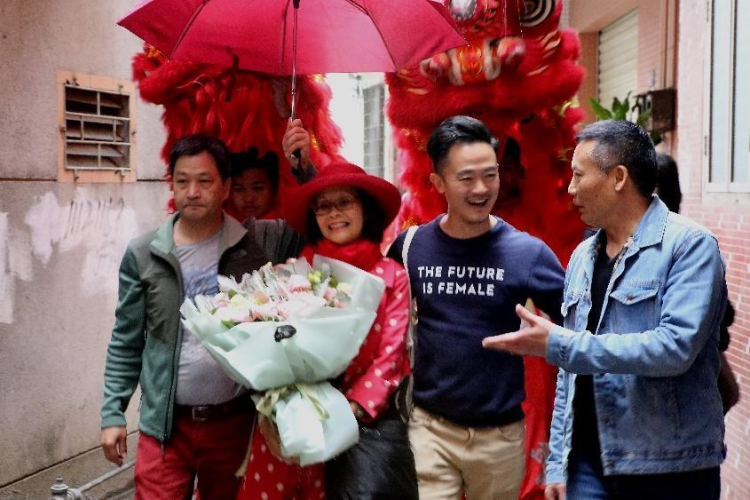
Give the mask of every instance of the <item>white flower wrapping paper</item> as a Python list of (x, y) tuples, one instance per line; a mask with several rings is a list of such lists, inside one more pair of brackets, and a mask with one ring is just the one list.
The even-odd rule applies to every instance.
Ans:
[[(386, 285), (381, 279), (365, 271), (340, 261), (315, 255), (312, 268), (305, 259), (274, 266), (303, 276), (314, 270), (330, 266), (331, 274), (346, 286), (351, 299), (343, 308), (325, 307), (325, 301), (310, 300), (298, 301), (286, 310), (287, 318), (282, 321), (246, 321), (232, 327), (213, 314), (216, 309), (210, 297), (197, 296), (194, 303), (187, 298), (181, 308), (183, 325), (197, 337), (233, 380), (256, 391), (278, 390), (292, 385), (291, 390), (280, 391), (271, 407), (266, 409), (278, 427), (284, 453), (289, 457), (298, 458), (302, 466), (325, 461), (344, 451), (358, 441), (358, 426), (347, 401), (342, 394), (325, 381), (339, 376), (356, 356), (374, 321)], [(303, 395), (293, 384), (307, 384)], [(254, 400), (258, 403), (262, 395), (255, 395)], [(222, 280), (222, 287), (231, 286)]]

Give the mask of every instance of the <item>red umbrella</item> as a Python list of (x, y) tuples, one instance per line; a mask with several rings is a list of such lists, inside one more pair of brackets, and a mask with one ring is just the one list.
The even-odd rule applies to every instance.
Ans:
[(152, 45), (169, 58), (227, 66), (279, 75), (292, 75), (292, 119), (296, 100), (296, 74), (375, 72), (390, 72), (416, 65), (423, 59), (466, 43), (456, 30), (449, 14), (439, 0), (146, 0), (118, 23)]
[(293, 71), (293, 17), (298, 10), (299, 45), (297, 49), (297, 74), (382, 71), (387, 72), (414, 66), (423, 59), (466, 43), (456, 31), (449, 14), (440, 1), (430, 0), (147, 0), (117, 23), (155, 47), (169, 58), (229, 66), (237, 61), (239, 68), (279, 75), (291, 75)]

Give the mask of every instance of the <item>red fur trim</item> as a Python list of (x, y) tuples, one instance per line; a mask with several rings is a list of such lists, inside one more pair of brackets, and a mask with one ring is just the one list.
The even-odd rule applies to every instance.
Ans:
[[(288, 165), (283, 158), (281, 143), (288, 118), (288, 109), (279, 111), (277, 105), (289, 107), (290, 79), (242, 71), (235, 73), (230, 101), (228, 88), (233, 76), (230, 69), (206, 65), (166, 60), (157, 52), (146, 47), (143, 52), (135, 56), (133, 62), (133, 74), (143, 100), (164, 106), (162, 119), (167, 131), (167, 139), (162, 149), (162, 157), (166, 166), (170, 149), (176, 140), (189, 134), (200, 133), (211, 135), (222, 139), (231, 151), (242, 151), (254, 146), (263, 153), (273, 150), (280, 158), (280, 200), (284, 197), (288, 187), (296, 184)], [(328, 109), (332, 93), (325, 82), (314, 76), (298, 77), (299, 97), (297, 115), (315, 138), (314, 150), (311, 155), (317, 166), (323, 167), (336, 157), (342, 141), (340, 129), (332, 122)], [(170, 201), (170, 212), (175, 209)]]

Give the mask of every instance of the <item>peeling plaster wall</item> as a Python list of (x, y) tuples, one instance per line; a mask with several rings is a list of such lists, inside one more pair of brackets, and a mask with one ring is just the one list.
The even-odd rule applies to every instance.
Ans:
[[(146, 230), (156, 227), (165, 215), (162, 208), (167, 198), (167, 188), (159, 183), (134, 184), (116, 188), (108, 185), (78, 187), (43, 183), (0, 182), (0, 199), (11, 208), (11, 213), (0, 215), (0, 300), (0, 325), (0, 419), (3, 431), (0, 438), (0, 486), (95, 447), (98, 441), (103, 366), (117, 299), (117, 269), (128, 239)], [(129, 429), (136, 429), (137, 416), (134, 410), (138, 400), (136, 394), (129, 415)]]
[[(165, 169), (158, 154), (166, 136), (160, 120), (161, 109), (136, 100), (136, 164), (138, 183), (70, 184), (57, 183), (57, 71), (73, 71), (129, 80), (131, 57), (143, 47), (141, 41), (115, 23), (139, 2), (135, 0), (112, 2), (61, 0), (39, 3), (26, 0), (3, 0), (0, 4), (0, 130), (0, 450), (0, 488), (29, 475), (98, 447), (103, 367), (117, 300), (117, 278), (119, 263), (128, 239), (158, 226), (165, 219), (168, 188), (160, 179)], [(128, 430), (137, 429), (137, 393), (128, 412)], [(74, 480), (71, 487), (83, 484)]]
[(84, 187), (76, 190), (71, 201), (62, 205), (53, 192), (48, 192), (36, 198), (35, 202), (25, 215), (24, 220), (30, 231), (32, 255), (40, 260), (46, 268), (54, 252), (64, 253), (79, 249), (85, 252), (85, 257), (81, 265), (80, 277), (84, 296), (89, 297), (99, 293), (113, 292), (117, 290), (117, 267), (126, 243), (138, 233), (134, 209), (126, 205), (124, 198), (105, 197), (99, 200), (93, 190)]

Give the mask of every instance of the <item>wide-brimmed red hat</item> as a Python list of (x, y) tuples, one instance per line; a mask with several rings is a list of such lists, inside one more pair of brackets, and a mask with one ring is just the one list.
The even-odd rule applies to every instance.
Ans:
[(338, 161), (330, 164), (322, 169), (313, 180), (289, 192), (288, 197), (283, 203), (284, 207), (285, 217), (288, 223), (299, 232), (303, 234), (307, 232), (307, 219), (312, 207), (315, 197), (325, 189), (337, 187), (353, 187), (361, 190), (370, 195), (382, 211), (387, 225), (396, 217), (401, 205), (401, 197), (397, 188), (388, 181), (368, 173), (360, 167), (344, 161)]

